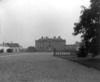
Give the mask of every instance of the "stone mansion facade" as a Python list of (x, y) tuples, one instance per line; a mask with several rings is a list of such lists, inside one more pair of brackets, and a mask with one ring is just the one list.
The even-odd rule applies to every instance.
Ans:
[(35, 41), (35, 47), (37, 51), (53, 51), (54, 49), (57, 50), (64, 50), (65, 48), (66, 42), (67, 41), (63, 39), (59, 36), (56, 38), (57, 37), (51, 38), (45, 37), (47, 38), (42, 37), (39, 39)]

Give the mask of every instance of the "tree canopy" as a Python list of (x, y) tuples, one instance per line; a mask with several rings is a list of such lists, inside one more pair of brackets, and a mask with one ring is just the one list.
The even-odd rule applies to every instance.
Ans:
[[(79, 22), (75, 23), (74, 26), (75, 24), (73, 36), (74, 34), (75, 36), (79, 34), (81, 34), (82, 44), (79, 51), (81, 56), (83, 56), (81, 55), (85, 56), (89, 53), (91, 53), (95, 55), (98, 55), (100, 50), (99, 46), (100, 48), (100, 0), (90, 0), (91, 4), (90, 4), (89, 8), (87, 8), (83, 6), (82, 5), (83, 11), (82, 9), (81, 14)], [(85, 54), (82, 53), (85, 52)]]
[(27, 48), (27, 51), (30, 52), (35, 52), (36, 50), (34, 46), (31, 46)]

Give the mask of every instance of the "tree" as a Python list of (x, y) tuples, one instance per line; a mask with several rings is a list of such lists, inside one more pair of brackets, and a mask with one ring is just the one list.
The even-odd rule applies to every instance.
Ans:
[(2, 49), (1, 48), (0, 53), (3, 53), (4, 51), (4, 49)]
[(27, 48), (27, 52), (35, 52), (36, 51), (35, 47), (31, 46)]
[(11, 49), (7, 49), (8, 54), (9, 53), (13, 52), (13, 50)]
[[(84, 57), (88, 55), (88, 53), (91, 53), (95, 55), (95, 56), (99, 54), (100, 50), (100, 0), (90, 0), (90, 4), (91, 3), (89, 7), (90, 8), (87, 8), (83, 6), (82, 5), (83, 10), (81, 12), (80, 20), (79, 22), (74, 24), (75, 25), (74, 30), (74, 31), (73, 35), (75, 36), (79, 34), (81, 34), (81, 40), (82, 44), (79, 50), (78, 56), (83, 56), (81, 57), (85, 56)], [(82, 53), (84, 52), (85, 54)]]

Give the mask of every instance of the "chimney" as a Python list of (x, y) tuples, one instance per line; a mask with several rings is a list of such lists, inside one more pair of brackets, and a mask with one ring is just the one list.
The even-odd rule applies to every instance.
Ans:
[(59, 37), (58, 35), (58, 39), (61, 39), (60, 35)]
[(5, 42), (2, 43), (5, 44)]
[(48, 39), (48, 37), (45, 38)]
[(54, 39), (56, 39), (56, 36), (54, 36)]
[(13, 43), (12, 40), (11, 43)]
[(40, 38), (43, 39), (43, 37)]

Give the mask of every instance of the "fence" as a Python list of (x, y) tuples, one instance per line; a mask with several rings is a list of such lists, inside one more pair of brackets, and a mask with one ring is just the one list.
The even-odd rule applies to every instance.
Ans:
[(53, 56), (66, 56), (72, 54), (70, 52), (60, 51), (54, 51), (53, 54)]

